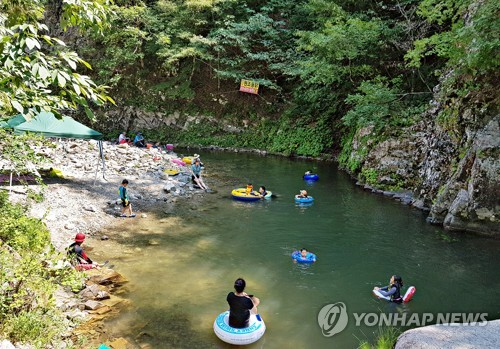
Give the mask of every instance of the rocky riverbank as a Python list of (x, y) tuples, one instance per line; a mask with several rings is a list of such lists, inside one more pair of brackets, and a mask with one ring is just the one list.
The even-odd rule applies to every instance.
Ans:
[[(57, 250), (62, 250), (74, 237), (75, 233), (80, 231), (92, 236), (105, 226), (109, 226), (118, 221), (121, 208), (118, 189), (123, 179), (129, 179), (128, 192), (133, 208), (138, 214), (137, 219), (144, 217), (151, 208), (158, 209), (158, 202), (166, 206), (174, 204), (179, 198), (189, 198), (204, 192), (194, 188), (190, 181), (190, 172), (189, 167), (179, 165), (171, 161), (178, 158), (176, 153), (161, 151), (155, 148), (147, 149), (125, 145), (115, 145), (104, 141), (104, 172), (96, 141), (76, 140), (78, 141), (58, 141), (54, 143), (55, 147), (39, 149), (39, 153), (44, 154), (48, 160), (44, 167), (54, 169), (52, 177), (44, 178), (46, 187), (31, 183), (26, 187), (14, 184), (11, 196), (15, 201), (24, 200), (28, 191), (43, 193), (44, 201), (31, 204), (31, 215), (43, 220), (51, 232), (52, 241)], [(166, 174), (164, 170), (174, 170), (180, 173), (174, 176)]]
[[(194, 188), (191, 182), (189, 168), (177, 164), (171, 161), (177, 158), (177, 154), (153, 148), (149, 149), (104, 143), (103, 152), (105, 166), (103, 166), (97, 141), (72, 140), (54, 141), (52, 149), (46, 147), (36, 150), (47, 158), (46, 171), (38, 171), (44, 175), (45, 187), (30, 181), (28, 186), (14, 184), (11, 188), (4, 183), (3, 189), (11, 191), (11, 200), (19, 202), (25, 201), (29, 193), (43, 194), (43, 201), (30, 204), (30, 215), (41, 219), (47, 226), (51, 234), (52, 245), (63, 254), (66, 247), (73, 242), (76, 232), (84, 232), (87, 236), (85, 243), (92, 258), (92, 247), (108, 237), (102, 231), (118, 228), (121, 224), (128, 222), (140, 225), (142, 220), (148, 216), (149, 212), (161, 210), (168, 212), (178, 200), (191, 199), (206, 192)], [(86, 287), (76, 295), (61, 288), (55, 293), (56, 306), (65, 313), (68, 331), (61, 336), (73, 338), (73, 343), (78, 343), (79, 339), (86, 338), (87, 345), (98, 339), (101, 331), (106, 331), (101, 324), (103, 319), (117, 312), (116, 305), (125, 302), (119, 296), (122, 285), (127, 282), (125, 278), (111, 269), (105, 268), (87, 271)], [(137, 217), (133, 218), (119, 218), (121, 207), (118, 189), (123, 178), (129, 179), (129, 197)], [(109, 340), (113, 348), (125, 348), (126, 344), (123, 339)], [(168, 175), (164, 170), (174, 170), (180, 172), (174, 176)], [(16, 344), (16, 348), (31, 348), (28, 346), (20, 346)], [(12, 347), (6, 342), (6, 348)]]

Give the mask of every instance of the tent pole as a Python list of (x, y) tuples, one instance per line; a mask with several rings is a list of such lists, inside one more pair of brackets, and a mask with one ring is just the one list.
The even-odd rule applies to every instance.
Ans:
[(99, 160), (100, 160), (98, 156), (97, 160), (95, 174), (93, 186), (95, 186), (96, 181), (97, 177), (97, 173), (99, 169)]
[(105, 161), (103, 149), (103, 144), (101, 140), (99, 142), (99, 147), (102, 163), (103, 179), (107, 181), (107, 179), (105, 177), (105, 172), (106, 168), (105, 165)]

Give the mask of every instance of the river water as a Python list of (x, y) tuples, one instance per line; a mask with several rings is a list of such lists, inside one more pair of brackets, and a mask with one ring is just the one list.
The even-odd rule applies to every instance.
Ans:
[[(500, 319), (500, 275), (499, 240), (449, 233), (427, 224), (422, 213), (391, 199), (366, 192), (355, 186), (350, 178), (330, 163), (318, 163), (244, 154), (208, 152), (201, 154), (205, 167), (205, 181), (216, 191), (173, 209), (173, 213), (132, 220), (119, 231), (93, 249), (96, 256), (112, 260), (116, 270), (130, 279), (125, 296), (131, 304), (106, 324), (111, 336), (121, 336), (146, 348), (230, 348), (213, 334), (213, 321), (218, 314), (228, 308), (225, 299), (236, 278), (243, 277), (247, 282), (247, 291), (262, 299), (259, 311), (268, 327), (263, 338), (248, 348), (356, 348), (362, 340), (372, 341), (378, 332), (377, 326), (356, 326), (353, 314), (364, 312), (410, 314), (458, 312), (488, 313), (488, 319)], [(375, 299), (370, 293), (373, 286), (386, 286), (392, 274), (400, 274), (406, 286), (415, 285), (417, 290), (412, 302), (402, 305), (396, 305)], [(331, 337), (324, 337), (317, 319), (322, 306), (342, 301), (346, 306), (349, 322), (345, 330)], [(245, 186), (248, 181), (256, 188), (262, 184), (278, 196), (273, 199), (250, 203), (234, 201), (230, 195), (231, 189)], [(317, 255), (317, 263), (306, 266), (291, 263), (290, 253), (303, 246)], [(292, 197), (301, 189), (306, 189), (316, 199), (311, 206), (297, 206)], [(319, 174), (320, 181), (307, 183), (302, 180), (303, 173), (309, 169)], [(161, 204), (162, 209), (170, 204)]]

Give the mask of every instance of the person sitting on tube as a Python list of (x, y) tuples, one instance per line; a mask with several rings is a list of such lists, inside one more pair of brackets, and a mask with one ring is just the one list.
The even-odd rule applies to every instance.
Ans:
[(379, 292), (384, 296), (388, 296), (390, 297), (390, 301), (397, 303), (402, 303), (403, 299), (401, 295), (401, 289), (403, 286), (403, 281), (401, 277), (397, 275), (393, 275), (390, 280), (389, 286), (381, 287), (383, 288), (376, 287), (373, 289)]
[(266, 190), (265, 186), (260, 186), (259, 189), (259, 196), (262, 198), (267, 197), (265, 196), (269, 193)]
[(300, 193), (297, 195), (296, 196), (298, 199), (303, 198), (307, 198), (308, 196), (308, 194), (306, 190), (300, 190)]
[(236, 292), (230, 292), (227, 296), (227, 301), (230, 307), (229, 322), (229, 326), (236, 328), (244, 328), (249, 327), (250, 314), (257, 314), (257, 307), (261, 301), (257, 297), (247, 294), (244, 290), (246, 286), (245, 280), (239, 277), (234, 284), (234, 288)]
[(296, 263), (297, 263), (297, 259), (299, 259), (303, 261), (310, 261), (313, 263), (317, 262), (316, 261), (316, 258), (314, 254), (308, 251), (304, 248), (300, 249), (300, 258), (299, 256), (296, 260), (294, 257), (293, 262)]

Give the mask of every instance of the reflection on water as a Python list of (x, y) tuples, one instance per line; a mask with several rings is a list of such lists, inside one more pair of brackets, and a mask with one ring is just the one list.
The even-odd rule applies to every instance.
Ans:
[[(499, 318), (500, 303), (496, 291), (500, 285), (498, 249), (500, 242), (459, 235), (444, 239), (449, 234), (426, 224), (422, 214), (389, 199), (369, 194), (353, 186), (352, 182), (331, 164), (316, 164), (314, 169), (320, 176), (319, 182), (305, 183), (301, 176), (310, 164), (269, 157), (215, 153), (201, 154), (206, 167), (206, 182), (217, 190), (216, 194), (205, 195), (186, 204), (178, 203), (168, 216), (149, 214), (147, 218), (128, 222), (120, 232), (106, 232), (112, 238), (95, 246), (96, 259), (109, 259), (130, 281), (127, 288), (131, 305), (107, 324), (111, 336), (124, 336), (131, 342), (146, 348), (230, 348), (215, 336), (212, 326), (216, 316), (228, 307), (225, 299), (236, 278), (243, 277), (247, 282), (247, 291), (262, 299), (259, 309), (268, 329), (263, 338), (248, 348), (281, 348), (302, 347), (325, 348), (356, 348), (361, 340), (372, 340), (377, 328), (355, 327), (352, 320), (344, 331), (330, 338), (323, 337), (317, 322), (318, 311), (326, 304), (344, 301), (348, 312), (433, 312), (458, 311), (488, 312), (491, 318)], [(415, 285), (418, 289), (413, 301), (405, 305), (395, 305), (374, 299), (370, 293), (374, 285), (385, 286), (393, 273), (402, 275), (406, 286)], [(251, 181), (255, 187), (263, 185), (277, 195), (275, 199), (256, 202), (243, 202), (231, 200), (230, 190)], [(317, 255), (318, 262), (311, 265), (293, 264), (290, 254), (303, 246)], [(315, 200), (312, 206), (297, 206), (292, 198), (304, 186)]]

